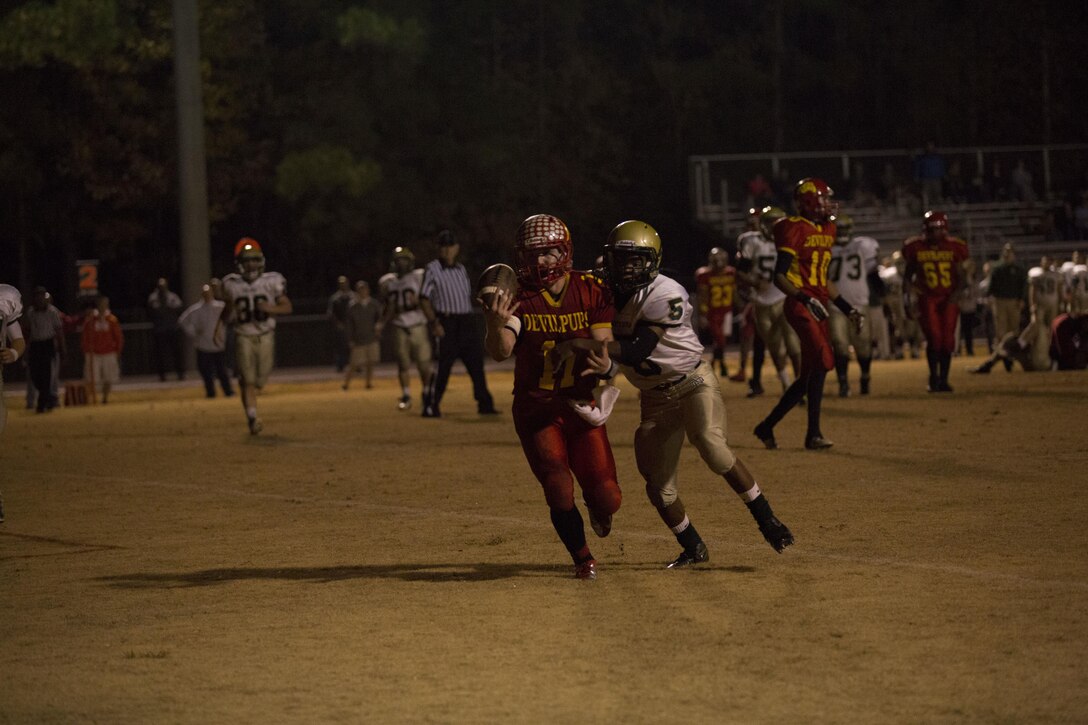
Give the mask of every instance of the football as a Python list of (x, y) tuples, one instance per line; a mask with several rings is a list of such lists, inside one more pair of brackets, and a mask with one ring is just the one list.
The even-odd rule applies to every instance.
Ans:
[(482, 272), (478, 280), (476, 288), (477, 292), (477, 298), (485, 305), (490, 305), (495, 293), (502, 290), (511, 296), (516, 295), (518, 288), (516, 274), (512, 267), (502, 263), (498, 263), (490, 266)]

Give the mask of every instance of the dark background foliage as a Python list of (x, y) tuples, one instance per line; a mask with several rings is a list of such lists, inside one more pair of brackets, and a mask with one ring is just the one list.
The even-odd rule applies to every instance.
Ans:
[[(339, 273), (376, 281), (395, 245), (407, 244), (426, 260), (437, 229), (454, 228), (473, 266), (507, 259), (513, 232), (523, 217), (545, 210), (567, 220), (577, 240), (579, 265), (588, 265), (611, 226), (624, 218), (642, 218), (657, 226), (677, 262), (693, 261), (714, 240), (691, 220), (686, 158), (701, 153), (918, 147), (928, 137), (945, 146), (1080, 142), (1088, 138), (1088, 94), (1084, 93), (1088, 7), (1084, 3), (917, 0), (911, 3), (721, 0), (579, 2), (575, 0), (370, 0), (217, 0), (200, 4), (213, 272), (229, 272), (234, 241), (247, 234), (264, 243), (270, 267), (287, 273), (293, 298), (320, 298), (330, 292)], [(102, 284), (117, 308), (139, 307), (160, 274), (179, 286), (177, 171), (170, 3), (165, 0), (73, 0), (0, 2), (0, 278), (23, 287), (47, 284), (62, 304), (72, 304), (76, 258), (100, 258)]]

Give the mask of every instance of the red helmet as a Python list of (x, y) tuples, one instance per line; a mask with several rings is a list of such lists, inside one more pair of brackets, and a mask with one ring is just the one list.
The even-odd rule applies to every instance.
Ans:
[[(518, 280), (521, 286), (532, 289), (543, 289), (571, 271), (573, 264), (573, 248), (569, 230), (563, 221), (554, 216), (546, 214), (538, 214), (525, 219), (518, 228), (515, 245), (516, 269)], [(550, 251), (553, 258), (551, 264), (541, 264), (541, 256)]]
[(835, 208), (831, 198), (835, 192), (820, 178), (804, 178), (797, 183), (794, 192), (794, 199), (796, 207), (801, 216), (816, 222), (826, 222), (834, 214)]
[(235, 246), (235, 261), (239, 274), (246, 280), (251, 282), (258, 278), (264, 271), (265, 260), (260, 244), (254, 239), (247, 237), (242, 237)]
[(935, 242), (943, 240), (947, 236), (948, 230), (948, 219), (945, 213), (933, 210), (925, 212), (923, 219), (923, 229), (927, 240), (931, 242)]

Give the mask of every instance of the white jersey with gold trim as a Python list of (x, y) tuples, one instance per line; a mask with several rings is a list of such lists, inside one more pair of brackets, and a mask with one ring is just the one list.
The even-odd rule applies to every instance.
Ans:
[(426, 318), (420, 307), (420, 299), (424, 276), (424, 269), (416, 268), (401, 277), (392, 272), (383, 275), (379, 281), (381, 296), (385, 303), (395, 311), (392, 320), (392, 324), (401, 328), (411, 328), (426, 323)]
[(222, 287), (233, 303), (233, 322), (236, 333), (251, 336), (263, 334), (274, 329), (276, 325), (276, 318), (258, 309), (260, 301), (271, 305), (286, 294), (286, 280), (279, 272), (264, 272), (252, 282), (246, 280), (236, 272), (225, 276), (222, 281)]
[(751, 300), (757, 304), (766, 306), (776, 304), (785, 298), (785, 294), (774, 285), (774, 272), (777, 256), (777, 249), (773, 240), (768, 240), (758, 231), (751, 231), (741, 234), (738, 238), (738, 255), (752, 262), (751, 273), (768, 283), (762, 290), (753, 290)]
[(1028, 283), (1034, 290), (1034, 296), (1037, 304), (1045, 305), (1053, 309), (1057, 309), (1062, 291), (1067, 286), (1065, 276), (1060, 272), (1052, 268), (1045, 269), (1039, 266), (1031, 268), (1028, 272)]
[(703, 347), (691, 324), (693, 310), (687, 290), (673, 279), (659, 274), (650, 284), (637, 291), (618, 312), (613, 322), (613, 333), (617, 339), (633, 337), (638, 327), (653, 326), (663, 328), (663, 335), (648, 358), (635, 366), (620, 366), (626, 377), (635, 387), (644, 390), (675, 381), (694, 370), (702, 359)]
[(878, 268), (879, 243), (869, 236), (853, 236), (845, 245), (835, 244), (831, 251), (831, 262), (829, 268), (829, 277), (835, 284), (841, 296), (855, 308), (862, 309), (869, 307), (870, 292), (867, 278), (869, 274)]

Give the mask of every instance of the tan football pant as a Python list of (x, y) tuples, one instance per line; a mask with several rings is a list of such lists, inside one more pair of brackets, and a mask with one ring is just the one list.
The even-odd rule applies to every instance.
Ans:
[(1016, 298), (993, 298), (992, 303), (996, 339), (1000, 340), (1009, 332), (1018, 334), (1020, 330), (1021, 308), (1021, 300)]
[(777, 366), (781, 366), (785, 361), (782, 357), (783, 347), (790, 357), (800, 356), (800, 341), (792, 327), (788, 323), (784, 314), (784, 299), (777, 303), (770, 305), (754, 304), (754, 313), (757, 331), (764, 343), (766, 349), (772, 356)]
[(235, 340), (236, 364), (238, 376), (243, 384), (260, 389), (265, 386), (274, 364), (274, 331), (270, 331), (260, 335), (250, 335), (236, 334)]
[(407, 328), (395, 327), (395, 352), (399, 371), (406, 371), (410, 369), (412, 361), (416, 363), (419, 370), (426, 377), (425, 370), (429, 372), (432, 355), (432, 350), (428, 332), (425, 323)]
[(691, 375), (703, 377), (703, 383), (687, 389), (679, 397), (673, 398), (665, 392), (655, 390), (641, 391), (641, 423), (636, 431), (634, 444), (637, 466), (646, 483), (647, 494), (654, 506), (661, 510), (675, 502), (677, 495), (677, 467), (685, 436), (692, 442), (712, 472), (722, 476), (734, 467), (736, 458), (726, 442), (726, 419), (719, 381), (710, 365), (704, 360)]
[(872, 328), (870, 318), (863, 314), (861, 330), (859, 331), (846, 315), (840, 310), (832, 305), (829, 320), (830, 332), (835, 355), (839, 357), (849, 357), (851, 345), (859, 359), (872, 357)]

